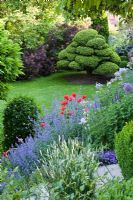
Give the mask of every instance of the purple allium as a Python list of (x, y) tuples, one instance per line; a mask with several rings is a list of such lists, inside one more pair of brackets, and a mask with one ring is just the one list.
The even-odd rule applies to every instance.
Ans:
[(127, 93), (132, 93), (133, 91), (133, 84), (129, 83), (124, 83), (123, 86), (124, 91)]
[(99, 152), (97, 155), (97, 156), (99, 160), (101, 165), (105, 165), (103, 164), (107, 165), (116, 164), (117, 162), (116, 156), (114, 151), (106, 151), (104, 152)]

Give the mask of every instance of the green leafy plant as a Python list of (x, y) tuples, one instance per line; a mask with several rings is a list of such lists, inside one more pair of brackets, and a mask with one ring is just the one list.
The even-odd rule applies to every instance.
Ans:
[(4, 30), (0, 29), (0, 99), (5, 99), (7, 95), (8, 87), (7, 82), (14, 81), (22, 72), (21, 73), (22, 67), (21, 54), (21, 50), (18, 44), (17, 43), (13, 43), (13, 41), (9, 39), (7, 34)]
[(88, 200), (93, 198), (94, 194), (95, 183), (94, 172), (97, 168), (97, 164), (94, 158), (94, 154), (93, 154), (88, 146), (84, 148), (83, 144), (80, 143), (76, 140), (68, 140), (68, 142), (64, 141), (57, 143), (52, 144), (47, 151), (46, 155), (42, 154), (41, 159), (42, 159), (44, 164), (40, 170), (41, 173), (45, 180), (47, 181), (51, 199), (56, 200), (60, 198), (65, 200), (66, 199), (75, 199), (73, 200), (81, 199)]
[(104, 14), (100, 16), (95, 14), (93, 14), (92, 19), (93, 25), (92, 23), (92, 28), (98, 31), (99, 34), (103, 35), (106, 39), (108, 42), (109, 32), (108, 19), (105, 13)]
[(133, 179), (131, 179), (127, 181), (125, 180), (116, 179), (112, 180), (107, 183), (103, 186), (98, 189), (96, 197), (97, 200), (119, 200), (117, 199), (124, 200), (132, 200), (133, 198)]
[(114, 140), (115, 134), (121, 131), (123, 127), (126, 123), (127, 122), (133, 119), (133, 103), (132, 101), (133, 95), (127, 95), (129, 96), (124, 96), (121, 100), (113, 104), (111, 104), (107, 107), (102, 107), (96, 110), (91, 112), (88, 118), (88, 128), (89, 136), (91, 137), (92, 143), (95, 145), (93, 146), (107, 145), (107, 147), (113, 149), (114, 147)]
[(56, 65), (60, 68), (64, 68), (82, 70), (86, 70), (88, 74), (98, 74), (103, 75), (112, 74), (116, 72), (119, 68), (118, 65), (120, 62), (120, 57), (110, 48), (106, 42), (104, 37), (101, 35), (99, 35), (97, 31), (92, 29), (88, 29), (90, 30), (84, 30), (77, 33), (73, 39), (73, 42), (65, 49), (59, 53), (59, 60)]
[(123, 176), (127, 179), (132, 178), (133, 176), (133, 167), (132, 169), (133, 161), (133, 144), (132, 140), (133, 136), (133, 121), (132, 121), (125, 125), (125, 126), (122, 130), (117, 136), (116, 134), (115, 142), (115, 146), (117, 158), (122, 171)]
[(24, 97), (20, 96), (20, 97), (14, 99), (10, 102), (8, 104), (4, 111), (3, 121), (4, 127), (4, 148), (6, 149), (10, 148), (13, 143), (14, 146), (17, 141), (17, 137), (20, 138), (25, 139), (28, 135), (32, 135), (33, 136), (35, 131), (34, 130), (34, 121), (37, 121), (38, 109), (32, 98), (28, 97)]

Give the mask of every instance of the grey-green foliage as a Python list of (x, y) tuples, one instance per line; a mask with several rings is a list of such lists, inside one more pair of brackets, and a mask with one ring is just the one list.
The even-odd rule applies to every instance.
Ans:
[(84, 147), (82, 143), (75, 139), (76, 140), (60, 141), (58, 142), (60, 143), (55, 143), (49, 147), (45, 156), (43, 153), (40, 159), (43, 161), (44, 164), (40, 170), (41, 174), (44, 179), (48, 184), (49, 189), (50, 193), (50, 199), (53, 200), (57, 200), (61, 199), (66, 200), (70, 199), (77, 200), (90, 200), (93, 198), (96, 180), (94, 176), (94, 173), (97, 168), (97, 163), (94, 158), (94, 152), (93, 154), (89, 147)]
[(57, 66), (62, 69), (63, 68), (67, 68), (67, 69), (71, 68), (81, 70), (85, 70), (90, 74), (94, 73), (103, 75), (106, 74), (112, 74), (118, 70), (119, 69), (118, 65), (120, 62), (120, 58), (114, 51), (106, 42), (105, 38), (103, 36), (99, 35), (97, 31), (92, 29), (87, 29), (89, 30), (83, 30), (77, 33), (73, 39), (72, 43), (68, 45), (66, 49), (62, 50), (59, 54), (59, 61), (57, 62)]

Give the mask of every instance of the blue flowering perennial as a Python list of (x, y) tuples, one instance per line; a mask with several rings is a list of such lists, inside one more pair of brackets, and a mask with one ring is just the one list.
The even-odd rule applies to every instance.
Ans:
[(123, 84), (123, 88), (125, 92), (126, 93), (132, 93), (133, 91), (133, 84), (129, 83), (125, 83)]
[[(68, 106), (68, 109), (72, 111), (72, 115), (68, 117), (60, 114), (60, 102), (55, 101), (50, 112), (45, 111), (46, 115), (42, 118), (40, 117), (39, 121), (35, 124), (35, 133), (36, 133), (34, 138), (31, 136), (27, 137), (25, 141), (21, 144), (19, 146), (18, 144), (16, 149), (12, 148), (10, 151), (9, 155), (9, 159), (13, 167), (19, 166), (19, 167), (24, 174), (28, 175), (37, 168), (35, 167), (41, 165), (39, 158), (40, 154), (39, 152), (45, 150), (48, 144), (54, 140), (57, 140), (59, 136), (63, 137), (67, 140), (69, 137), (74, 138), (76, 137), (80, 139), (86, 139), (86, 135), (85, 134), (83, 125), (79, 123), (84, 114), (84, 105), (77, 102), (69, 102), (67, 106)], [(44, 127), (40, 126), (41, 122), (45, 123)]]
[(106, 151), (104, 152), (99, 152), (97, 155), (98, 158), (100, 162), (100, 165), (106, 165), (117, 164), (117, 161), (116, 156), (114, 151)]

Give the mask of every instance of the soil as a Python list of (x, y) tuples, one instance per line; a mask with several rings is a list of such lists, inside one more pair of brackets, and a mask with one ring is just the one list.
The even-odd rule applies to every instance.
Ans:
[(98, 83), (105, 84), (109, 81), (111, 80), (109, 79), (113, 78), (108, 76), (103, 76), (93, 75), (89, 76), (86, 74), (74, 74), (70, 75), (71, 74), (67, 75), (63, 78), (70, 83), (74, 84), (85, 85), (85, 84), (88, 85), (88, 84), (90, 85)]

